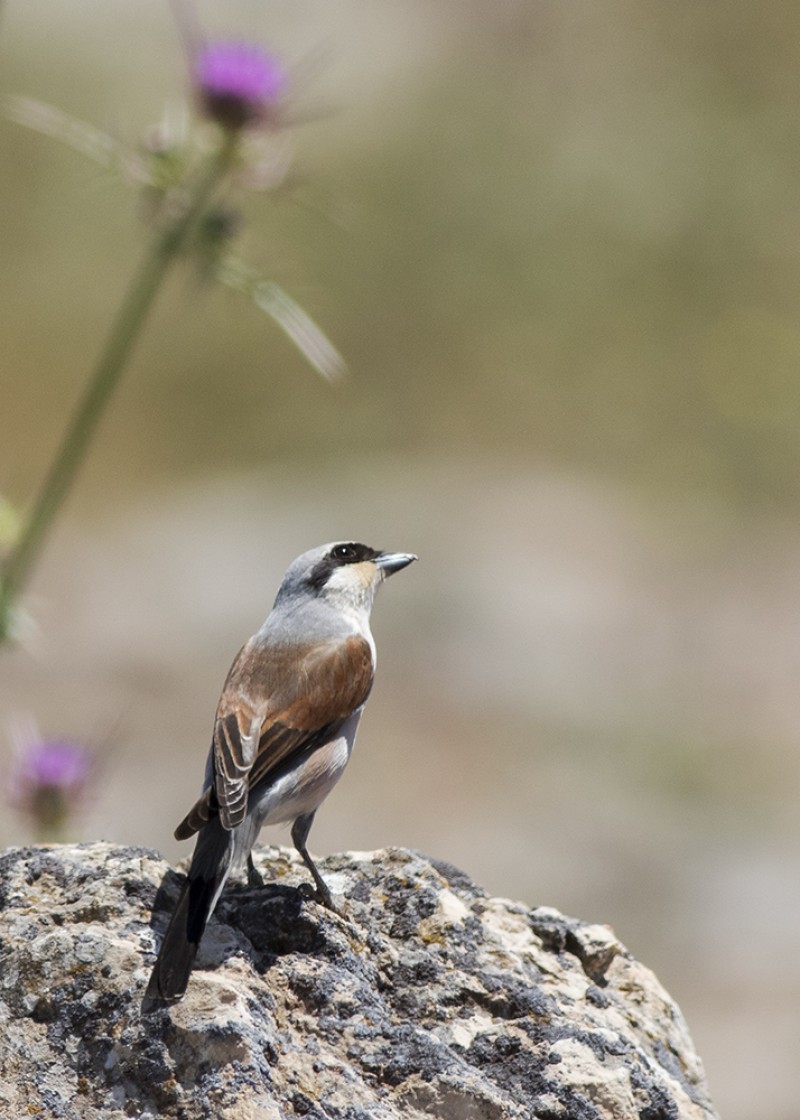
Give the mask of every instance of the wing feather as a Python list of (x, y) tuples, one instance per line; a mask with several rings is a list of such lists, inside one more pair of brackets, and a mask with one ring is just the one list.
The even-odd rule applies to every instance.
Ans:
[(201, 829), (217, 812), (225, 829), (237, 828), (246, 815), (249, 790), (268, 779), (279, 768), (330, 740), (369, 695), (374, 673), (371, 647), (362, 636), (311, 648), (298, 658), (296, 649), (259, 648), (254, 639), (243, 648), (231, 669), (216, 714), (212, 747), (214, 780), (175, 831), (180, 840)]

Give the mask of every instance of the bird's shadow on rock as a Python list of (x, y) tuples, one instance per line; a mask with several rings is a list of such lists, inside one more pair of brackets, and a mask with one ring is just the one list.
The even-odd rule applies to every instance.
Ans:
[(319, 906), (308, 898), (302, 889), (283, 885), (271, 884), (254, 887), (233, 884), (223, 895), (217, 908), (217, 917), (245, 937), (253, 948), (254, 956), (253, 965), (260, 972), (266, 971), (277, 958), (291, 953), (314, 954), (325, 951), (326, 939), (320, 919)]
[[(245, 952), (255, 970), (263, 975), (281, 956), (293, 953), (314, 954), (325, 951), (326, 939), (320, 918), (318, 905), (309, 899), (307, 892), (300, 888), (270, 883), (254, 886), (234, 882), (227, 884), (205, 931), (197, 964), (198, 970), (221, 967), (230, 958)], [(159, 948), (185, 880), (185, 875), (170, 868), (163, 876), (154, 898), (150, 921)]]

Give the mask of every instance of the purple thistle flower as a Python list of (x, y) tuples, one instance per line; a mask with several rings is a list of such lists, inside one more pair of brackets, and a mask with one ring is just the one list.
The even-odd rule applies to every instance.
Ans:
[(278, 60), (256, 45), (244, 42), (218, 42), (206, 44), (198, 53), (194, 66), (194, 81), (206, 114), (226, 128), (235, 131), (247, 125), (265, 123), (274, 118), (275, 110), (285, 85), (285, 74)]
[(70, 818), (79, 807), (93, 774), (94, 760), (90, 751), (79, 743), (68, 740), (39, 741), (29, 739), (18, 744), (16, 762), (9, 781), (9, 793), (11, 802), (17, 810), (28, 818), (38, 841), (60, 839)]

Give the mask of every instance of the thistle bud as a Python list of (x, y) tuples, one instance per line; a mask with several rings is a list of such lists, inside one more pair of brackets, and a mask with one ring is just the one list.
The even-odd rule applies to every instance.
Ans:
[(56, 739), (18, 743), (15, 769), (11, 773), (9, 793), (12, 806), (28, 820), (30, 828), (38, 841), (61, 840), (74, 813), (79, 809), (92, 777), (94, 762), (91, 752), (81, 744), (70, 740)]
[(194, 81), (202, 108), (206, 115), (228, 130), (237, 131), (247, 126), (275, 124), (278, 106), (285, 83), (285, 75), (277, 59), (256, 45), (243, 42), (218, 42), (206, 44), (196, 56), (194, 68)]

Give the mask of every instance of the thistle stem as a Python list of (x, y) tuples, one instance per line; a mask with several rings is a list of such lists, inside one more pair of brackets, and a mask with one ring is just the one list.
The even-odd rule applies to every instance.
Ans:
[(191, 191), (187, 205), (157, 237), (128, 290), (103, 349), (20, 535), (0, 571), (0, 642), (10, 637), (15, 602), (29, 577), (53, 522), (73, 483), (103, 413), (129, 359), (170, 266), (180, 254), (219, 182), (231, 163), (237, 140), (235, 132), (229, 132)]

